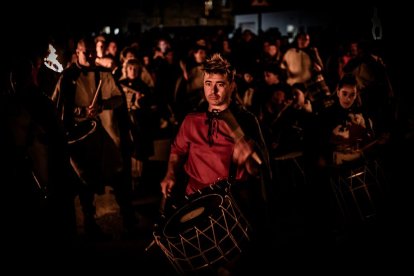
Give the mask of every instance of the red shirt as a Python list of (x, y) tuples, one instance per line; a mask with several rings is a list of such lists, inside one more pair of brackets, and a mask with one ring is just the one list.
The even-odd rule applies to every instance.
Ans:
[[(211, 184), (219, 179), (228, 178), (234, 147), (234, 140), (230, 134), (230, 129), (223, 120), (213, 119), (212, 126), (212, 139), (213, 143), (210, 145), (208, 136), (209, 124), (206, 112), (202, 113), (192, 113), (186, 116), (171, 147), (171, 153), (181, 156), (187, 156), (187, 161), (185, 162), (184, 169), (190, 179), (186, 188), (186, 193), (190, 194)], [(248, 174), (244, 166), (237, 168), (236, 177), (237, 180), (245, 180)]]

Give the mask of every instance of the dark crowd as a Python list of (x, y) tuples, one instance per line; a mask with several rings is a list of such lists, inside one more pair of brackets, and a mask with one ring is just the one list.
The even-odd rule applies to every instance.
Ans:
[[(97, 222), (95, 197), (104, 194), (109, 186), (119, 208), (122, 240), (134, 244), (140, 240), (153, 241), (157, 256), (166, 269), (165, 274), (248, 275), (287, 268), (299, 271), (303, 264), (322, 269), (332, 264), (345, 269), (353, 265), (371, 263), (373, 268), (380, 268), (397, 256), (396, 247), (405, 243), (407, 188), (413, 181), (412, 173), (413, 135), (414, 125), (399, 71), (383, 40), (376, 40), (368, 35), (324, 34), (319, 31), (298, 30), (294, 37), (284, 37), (276, 28), (256, 34), (249, 30), (218, 28), (208, 33), (173, 34), (154, 29), (141, 34), (49, 36), (18, 46), (2, 72), (0, 111), (1, 182), (5, 202), (3, 224), (8, 233), (2, 235), (11, 262), (35, 262), (34, 270), (50, 266), (46, 263), (60, 264), (63, 270), (76, 267), (80, 263), (98, 267), (99, 248), (94, 245), (112, 242), (115, 238)], [(235, 251), (242, 255), (217, 268), (211, 258), (203, 261), (209, 266), (195, 264), (197, 271), (192, 271), (193, 260), (190, 251), (203, 251), (202, 240), (193, 243), (194, 236), (212, 239), (222, 235), (213, 247), (220, 247), (220, 260), (232, 259)], [(195, 236), (186, 231), (180, 232), (180, 227), (188, 227), (187, 216), (199, 216), (198, 211), (215, 209), (223, 208), (227, 227), (222, 234), (221, 217), (209, 218), (214, 234), (193, 224)], [(148, 227), (133, 204), (136, 198), (155, 197), (155, 203), (145, 208), (151, 208)], [(175, 221), (183, 202), (196, 204), (197, 208)], [(208, 86), (226, 100), (225, 109), (221, 109), (217, 97), (208, 95)], [(173, 171), (182, 160), (187, 179)], [(225, 181), (207, 183), (217, 175), (225, 177)], [(227, 167), (232, 155), (237, 168)], [(206, 183), (218, 187), (206, 192)], [(144, 264), (137, 261), (136, 268), (138, 273)], [(254, 245), (244, 248), (245, 238)], [(216, 201), (218, 197), (226, 199), (220, 205)], [(81, 212), (75, 211), (78, 200)]]

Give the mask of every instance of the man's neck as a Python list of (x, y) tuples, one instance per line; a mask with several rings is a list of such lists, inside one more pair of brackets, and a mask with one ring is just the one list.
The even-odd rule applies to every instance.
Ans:
[(209, 105), (208, 110), (209, 112), (213, 112), (213, 110), (216, 112), (220, 112), (224, 110), (228, 109), (229, 105), (230, 104), (226, 104), (226, 105), (215, 106), (213, 105)]

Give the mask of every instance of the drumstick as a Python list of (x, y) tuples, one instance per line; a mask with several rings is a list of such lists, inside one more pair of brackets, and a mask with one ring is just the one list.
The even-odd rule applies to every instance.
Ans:
[(90, 107), (93, 107), (95, 105), (97, 98), (98, 93), (102, 84), (102, 80), (100, 79), (95, 93), (94, 96), (94, 97), (90, 105)]
[[(223, 115), (222, 118), (225, 121), (232, 131), (233, 137), (236, 141), (244, 137), (245, 135), (239, 124), (236, 119), (232, 113), (228, 108), (226, 111), (219, 113)], [(252, 152), (251, 156), (260, 166), (263, 162), (262, 161), (256, 152)]]
[(145, 248), (145, 252), (146, 252), (155, 244), (155, 240), (152, 240), (150, 244)]
[(161, 199), (159, 210), (160, 214), (163, 215), (164, 215), (165, 211), (165, 207), (167, 198), (167, 196), (163, 195)]
[[(171, 195), (169, 194), (166, 196), (163, 195), (160, 202), (159, 213), (160, 211), (161, 216), (164, 216), (165, 212), (165, 208), (167, 200), (171, 200)], [(177, 206), (173, 204), (168, 203), (170, 204), (169, 207), (175, 210), (176, 208), (177, 210)]]

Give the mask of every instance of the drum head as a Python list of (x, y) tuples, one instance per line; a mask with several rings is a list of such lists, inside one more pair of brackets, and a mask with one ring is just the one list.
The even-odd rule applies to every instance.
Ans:
[(76, 142), (84, 139), (92, 133), (94, 132), (97, 124), (96, 121), (92, 120), (85, 120), (75, 124), (74, 128), (69, 132), (68, 137), (68, 144), (72, 144)]
[(191, 229), (196, 225), (202, 225), (206, 222), (209, 223), (209, 217), (214, 216), (217, 212), (221, 212), (220, 207), (223, 203), (223, 197), (219, 194), (210, 194), (199, 197), (185, 205), (174, 214), (167, 222), (164, 229), (164, 233), (165, 237), (169, 238), (173, 237), (177, 237), (182, 234)]

